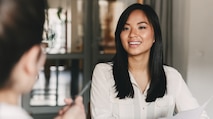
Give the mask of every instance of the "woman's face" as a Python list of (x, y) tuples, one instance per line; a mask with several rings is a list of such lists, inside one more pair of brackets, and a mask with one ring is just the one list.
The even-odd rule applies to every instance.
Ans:
[(132, 11), (127, 20), (120, 35), (122, 45), (130, 57), (131, 56), (148, 55), (149, 55), (151, 47), (155, 41), (154, 38), (154, 32), (152, 26), (149, 22), (146, 16), (143, 11), (139, 10), (136, 10)]

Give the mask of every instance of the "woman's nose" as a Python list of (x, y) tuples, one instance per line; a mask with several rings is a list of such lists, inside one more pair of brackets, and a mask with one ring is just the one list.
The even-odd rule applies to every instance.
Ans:
[(131, 30), (129, 34), (129, 37), (136, 37), (138, 35), (137, 31), (138, 30), (134, 28), (132, 29)]

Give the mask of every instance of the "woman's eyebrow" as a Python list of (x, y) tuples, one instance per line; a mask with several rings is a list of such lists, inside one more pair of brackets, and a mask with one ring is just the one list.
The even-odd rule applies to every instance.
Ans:
[[(137, 23), (138, 25), (141, 24), (149, 24), (145, 21), (142, 21)], [(131, 25), (129, 23), (125, 23), (125, 25)]]
[(149, 24), (145, 21), (141, 21), (143, 22), (136, 23), (139, 24)]

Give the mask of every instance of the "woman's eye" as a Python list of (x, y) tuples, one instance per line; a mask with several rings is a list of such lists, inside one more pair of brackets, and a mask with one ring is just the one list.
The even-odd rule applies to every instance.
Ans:
[(146, 29), (146, 27), (144, 26), (140, 26), (139, 29)]
[(129, 29), (130, 28), (125, 27), (121, 30), (125, 31)]

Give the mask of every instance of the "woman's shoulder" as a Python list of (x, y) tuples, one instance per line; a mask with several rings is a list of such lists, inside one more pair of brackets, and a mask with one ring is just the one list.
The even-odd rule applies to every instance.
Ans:
[(171, 91), (172, 89), (172, 92), (179, 89), (183, 83), (184, 81), (184, 79), (183, 79), (181, 74), (180, 74), (178, 70), (173, 67), (169, 66), (164, 66), (164, 70), (166, 75), (167, 82), (167, 86), (168, 90), (169, 90)]
[(180, 75), (179, 71), (173, 67), (166, 65), (162, 66), (164, 67), (164, 72), (165, 70), (166, 75)]
[(95, 65), (95, 70), (99, 69), (106, 70), (111, 70), (113, 65), (113, 63), (111, 62), (108, 62), (104, 63), (99, 63)]
[(97, 84), (99, 85), (103, 83), (104, 81), (105, 83), (105, 85), (110, 84), (114, 84), (113, 76), (112, 71), (112, 63), (110, 62), (106, 62), (108, 63), (100, 63), (96, 64), (95, 69), (94, 67), (93, 73), (92, 82)]
[(169, 66), (165, 66), (164, 64), (164, 69), (166, 76), (168, 84), (169, 82), (178, 83), (182, 82), (183, 80), (182, 76), (178, 70), (173, 67)]
[(113, 79), (112, 70), (112, 64), (113, 66), (112, 62), (107, 62), (105, 63), (100, 63), (96, 64), (96, 65), (93, 71), (93, 76), (100, 77), (102, 77), (103, 79), (103, 77), (108, 80), (109, 79)]

